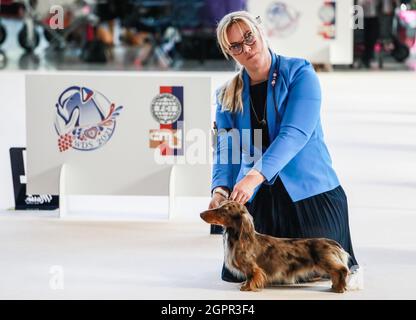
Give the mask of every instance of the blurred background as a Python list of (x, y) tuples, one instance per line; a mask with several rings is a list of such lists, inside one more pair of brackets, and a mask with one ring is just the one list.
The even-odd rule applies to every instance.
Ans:
[[(218, 68), (228, 67), (216, 46), (215, 29), (217, 21), (229, 12), (246, 8), (246, 1), (170, 0), (155, 0), (151, 1), (133, 0), (53, 0), (1, 0), (0, 17), (1, 69), (102, 69), (113, 70), (136, 69), (202, 69), (215, 67), (218, 63)], [(51, 11), (52, 5), (60, 5), (64, 10), (64, 29), (51, 29), (49, 23), (52, 16)]]
[[(232, 11), (246, 9), (255, 12), (255, 8), (267, 2), (266, 14), (280, 19), (275, 28), (282, 27), (282, 21), (293, 18), (297, 13), (290, 8), (292, 1), (274, 1), (217, 0), (0, 0), (0, 68), (12, 70), (20, 69), (73, 70), (188, 70), (209, 71), (216, 70), (225, 71), (234, 69), (233, 63), (225, 60), (218, 48), (215, 37), (216, 24), (224, 15)], [(346, 49), (352, 58), (347, 61), (321, 63), (313, 60), (318, 70), (416, 70), (415, 56), (416, 0), (355, 0), (354, 4), (363, 8), (364, 27), (353, 29), (352, 45)], [(56, 13), (52, 6), (60, 6), (63, 10), (63, 29), (52, 29), (50, 23)], [(266, 16), (264, 20), (270, 25), (270, 17)], [(340, 32), (335, 36), (342, 36)]]

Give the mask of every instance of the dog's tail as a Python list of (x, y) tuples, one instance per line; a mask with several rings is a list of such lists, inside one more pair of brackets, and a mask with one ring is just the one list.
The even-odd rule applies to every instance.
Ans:
[(339, 243), (333, 240), (329, 240), (330, 243), (334, 245), (335, 245), (335, 255), (343, 265), (347, 267), (348, 270), (348, 263), (350, 258), (351, 258), (349, 253), (345, 251)]
[(344, 250), (339, 243), (335, 242), (337, 244), (336, 246), (336, 250), (335, 255), (343, 265), (347, 268), (348, 272), (347, 281), (347, 290), (360, 290), (364, 289), (364, 284), (363, 267), (354, 266), (350, 269), (348, 266), (348, 263), (351, 257), (349, 253)]
[(348, 263), (350, 258), (351, 258), (348, 252), (346, 252), (342, 247), (338, 247), (340, 248), (337, 248), (336, 253), (337, 258), (339, 259), (341, 263), (347, 267), (348, 270)]

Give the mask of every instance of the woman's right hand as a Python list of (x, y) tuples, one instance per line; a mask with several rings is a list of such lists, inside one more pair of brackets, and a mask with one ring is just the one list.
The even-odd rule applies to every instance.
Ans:
[(218, 193), (214, 193), (209, 204), (208, 210), (213, 209), (219, 207), (221, 203), (222, 202), (228, 199), (222, 195)]

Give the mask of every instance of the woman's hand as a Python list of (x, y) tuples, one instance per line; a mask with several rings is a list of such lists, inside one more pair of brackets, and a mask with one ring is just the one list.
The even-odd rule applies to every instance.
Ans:
[(230, 196), (230, 199), (238, 202), (244, 204), (252, 197), (255, 188), (265, 180), (264, 176), (261, 173), (252, 168), (246, 176), (235, 185), (233, 191)]
[(222, 202), (228, 199), (219, 193), (214, 193), (212, 197), (208, 208), (209, 210), (212, 209), (219, 207)]

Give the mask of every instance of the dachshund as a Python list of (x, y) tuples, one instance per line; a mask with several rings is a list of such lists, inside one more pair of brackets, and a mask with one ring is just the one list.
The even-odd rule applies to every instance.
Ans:
[(241, 286), (240, 291), (259, 291), (267, 285), (276, 282), (287, 284), (296, 283), (298, 280), (316, 273), (329, 276), (332, 282), (332, 291), (339, 293), (344, 293), (347, 287), (346, 281), (349, 274), (348, 263), (349, 255), (336, 241), (324, 238), (278, 238), (262, 234), (255, 231), (252, 217), (245, 206), (235, 201), (226, 200), (217, 208), (205, 211), (200, 214), (201, 218), (206, 222), (212, 224), (221, 225), (225, 228), (223, 235), (226, 267), (235, 275), (246, 280)]

